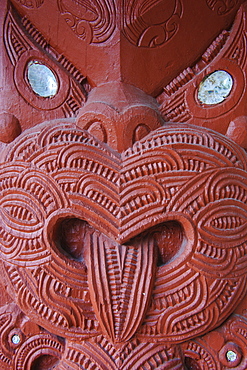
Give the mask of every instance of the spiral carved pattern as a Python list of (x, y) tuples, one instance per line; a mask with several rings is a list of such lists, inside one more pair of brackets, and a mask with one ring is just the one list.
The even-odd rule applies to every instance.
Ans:
[(2, 152), (2, 162), (0, 172), (1, 213), (0, 252), (4, 283), (10, 287), (10, 294), (22, 311), (49, 331), (76, 343), (103, 335), (111, 343), (124, 343), (134, 337), (141, 343), (154, 342), (179, 343), (207, 332), (217, 326), (231, 314), (246, 288), (246, 240), (247, 180), (245, 152), (235, 144), (221, 135), (206, 129), (194, 129), (188, 125), (168, 125), (153, 132), (122, 154), (115, 152), (89, 134), (70, 123), (63, 123), (55, 126), (51, 123), (45, 123), (30, 130), (27, 138), (20, 136)]

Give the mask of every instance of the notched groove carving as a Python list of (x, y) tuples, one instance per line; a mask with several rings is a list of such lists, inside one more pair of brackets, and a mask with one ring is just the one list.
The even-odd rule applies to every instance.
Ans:
[[(61, 107), (63, 113), (65, 117), (74, 117), (86, 100), (87, 94), (90, 89), (85, 77), (67, 60), (65, 56), (59, 53), (50, 45), (47, 42), (41, 34), (32, 24), (27, 17), (21, 18), (11, 6), (6, 18), (4, 28), (4, 37), (6, 49), (10, 59), (14, 67), (14, 81), (17, 89), (23, 98), (31, 105), (38, 109), (52, 110)], [(27, 64), (32, 60), (44, 64), (54, 72), (58, 81), (58, 90), (54, 97), (45, 99), (35, 94), (30, 86), (26, 77)]]

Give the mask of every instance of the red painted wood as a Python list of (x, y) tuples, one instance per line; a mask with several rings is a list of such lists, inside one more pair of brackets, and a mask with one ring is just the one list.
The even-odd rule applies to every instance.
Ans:
[[(181, 1), (138, 1), (6, 0), (1, 3), (1, 47), (0, 175), (0, 370), (71, 370), (75, 369), (114, 370), (215, 370), (247, 368), (247, 319), (246, 315), (247, 227), (246, 42), (246, 1)], [(224, 70), (232, 76), (234, 86), (222, 103), (207, 105), (198, 100), (198, 92), (205, 77), (218, 70)], [(43, 64), (52, 71), (58, 86), (54, 95), (43, 97), (33, 90), (28, 73), (28, 65), (33, 62)]]

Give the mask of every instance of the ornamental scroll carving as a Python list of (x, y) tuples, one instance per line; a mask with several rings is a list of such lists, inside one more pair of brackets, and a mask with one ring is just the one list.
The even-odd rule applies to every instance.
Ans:
[(118, 27), (119, 18), (120, 16), (121, 28), (126, 38), (133, 44), (139, 47), (154, 47), (162, 45), (168, 41), (177, 31), (179, 26), (179, 20), (182, 15), (182, 4), (180, 0), (158, 1), (132, 1), (122, 0), (120, 11), (116, 12), (115, 2), (106, 0), (102, 1), (91, 1), (91, 2), (68, 0), (58, 0), (58, 4), (61, 14), (76, 36), (89, 43), (102, 43), (108, 40)]
[[(219, 28), (217, 37), (194, 64), (184, 65), (182, 71), (161, 90), (161, 81), (155, 82), (155, 68), (146, 53), (166, 53), (167, 47), (174, 41), (174, 48), (181, 46), (181, 27), (188, 14), (185, 1), (88, 1), (58, 0), (49, 5), (47, 1), (6, 1), (3, 24), (3, 63), (6, 67), (6, 81), (12, 86), (13, 98), (8, 94), (10, 109), (0, 115), (0, 370), (226, 370), (247, 368), (247, 306), (246, 302), (247, 256), (247, 158), (244, 139), (237, 136), (237, 128), (244, 128), (246, 123), (244, 114), (246, 61), (246, 3), (235, 16), (239, 2), (201, 1), (201, 9), (214, 17), (210, 22), (215, 26), (215, 19), (232, 27)], [(195, 93), (199, 80), (222, 63), (233, 77), (233, 92), (217, 107), (210, 107), (202, 119), (192, 104), (205, 113), (206, 106), (198, 103)], [(58, 82), (58, 89), (54, 96), (41, 97), (28, 81), (28, 63), (37, 59), (53, 72)], [(145, 87), (146, 75), (136, 84), (134, 71), (130, 81), (124, 73), (123, 50), (134, 60), (139, 52), (140, 70), (146, 62), (154, 79), (151, 95)], [(45, 19), (39, 24), (42, 13), (48, 6), (63, 31), (63, 40), (45, 27)], [(76, 51), (68, 55), (67, 31), (76, 39)]]
[[(10, 294), (18, 306), (33, 322), (37, 322), (48, 331), (78, 345), (65, 351), (70, 360), (78, 353), (88, 360), (88, 352), (93, 346), (93, 362), (101, 364), (103, 354), (99, 350), (106, 342), (116, 354), (108, 356), (109, 367), (126, 369), (125, 362), (130, 361), (129, 356), (117, 351), (118, 346), (133, 345), (137, 354), (145, 343), (153, 343), (143, 355), (145, 362), (152, 351), (158, 356), (167, 356), (166, 366), (177, 359), (176, 344), (211, 331), (229, 316), (246, 290), (246, 197), (246, 154), (236, 145), (222, 136), (204, 129), (193, 130), (193, 126), (169, 125), (153, 132), (122, 154), (111, 150), (88, 133), (68, 123), (39, 125), (30, 130), (27, 141), (26, 133), (14, 141), (2, 155), (1, 176), (1, 222), (0, 229), (1, 245), (2, 283), (8, 285)], [(169, 355), (160, 347), (159, 343), (170, 343)], [(66, 283), (63, 277), (66, 268)]]
[(227, 13), (236, 5), (240, 3), (238, 0), (233, 1), (231, 0), (230, 1), (226, 0), (208, 0), (206, 1), (209, 8), (213, 11), (217, 12), (218, 15), (223, 15)]
[(44, 0), (18, 0), (20, 4), (24, 7), (28, 8), (33, 9), (41, 7), (44, 2)]
[(76, 36), (89, 43), (102, 43), (109, 39), (116, 27), (116, 15), (115, 2), (111, 0), (94, 0), (89, 2), (85, 1), (65, 0), (58, 0), (58, 4), (61, 14), (68, 25), (76, 35)]
[(150, 1), (146, 0), (142, 1), (133, 1), (123, 0), (123, 12), (122, 16), (123, 32), (126, 37), (130, 42), (139, 47), (155, 47), (163, 45), (171, 39), (176, 33), (178, 31), (180, 19), (182, 17), (183, 9), (182, 3), (180, 0), (158, 1)]

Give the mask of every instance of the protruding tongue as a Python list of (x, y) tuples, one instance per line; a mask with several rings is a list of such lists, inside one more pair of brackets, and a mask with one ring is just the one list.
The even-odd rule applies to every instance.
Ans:
[(153, 285), (153, 270), (155, 267), (155, 256), (154, 247), (152, 239), (145, 236), (136, 238), (130, 243), (126, 245), (120, 245), (103, 235), (97, 231), (94, 231), (88, 235), (89, 249), (86, 258), (86, 262), (88, 269), (88, 278), (91, 301), (96, 315), (98, 319), (103, 332), (113, 343), (120, 342), (125, 342), (133, 336), (140, 325), (146, 312), (148, 306)]

